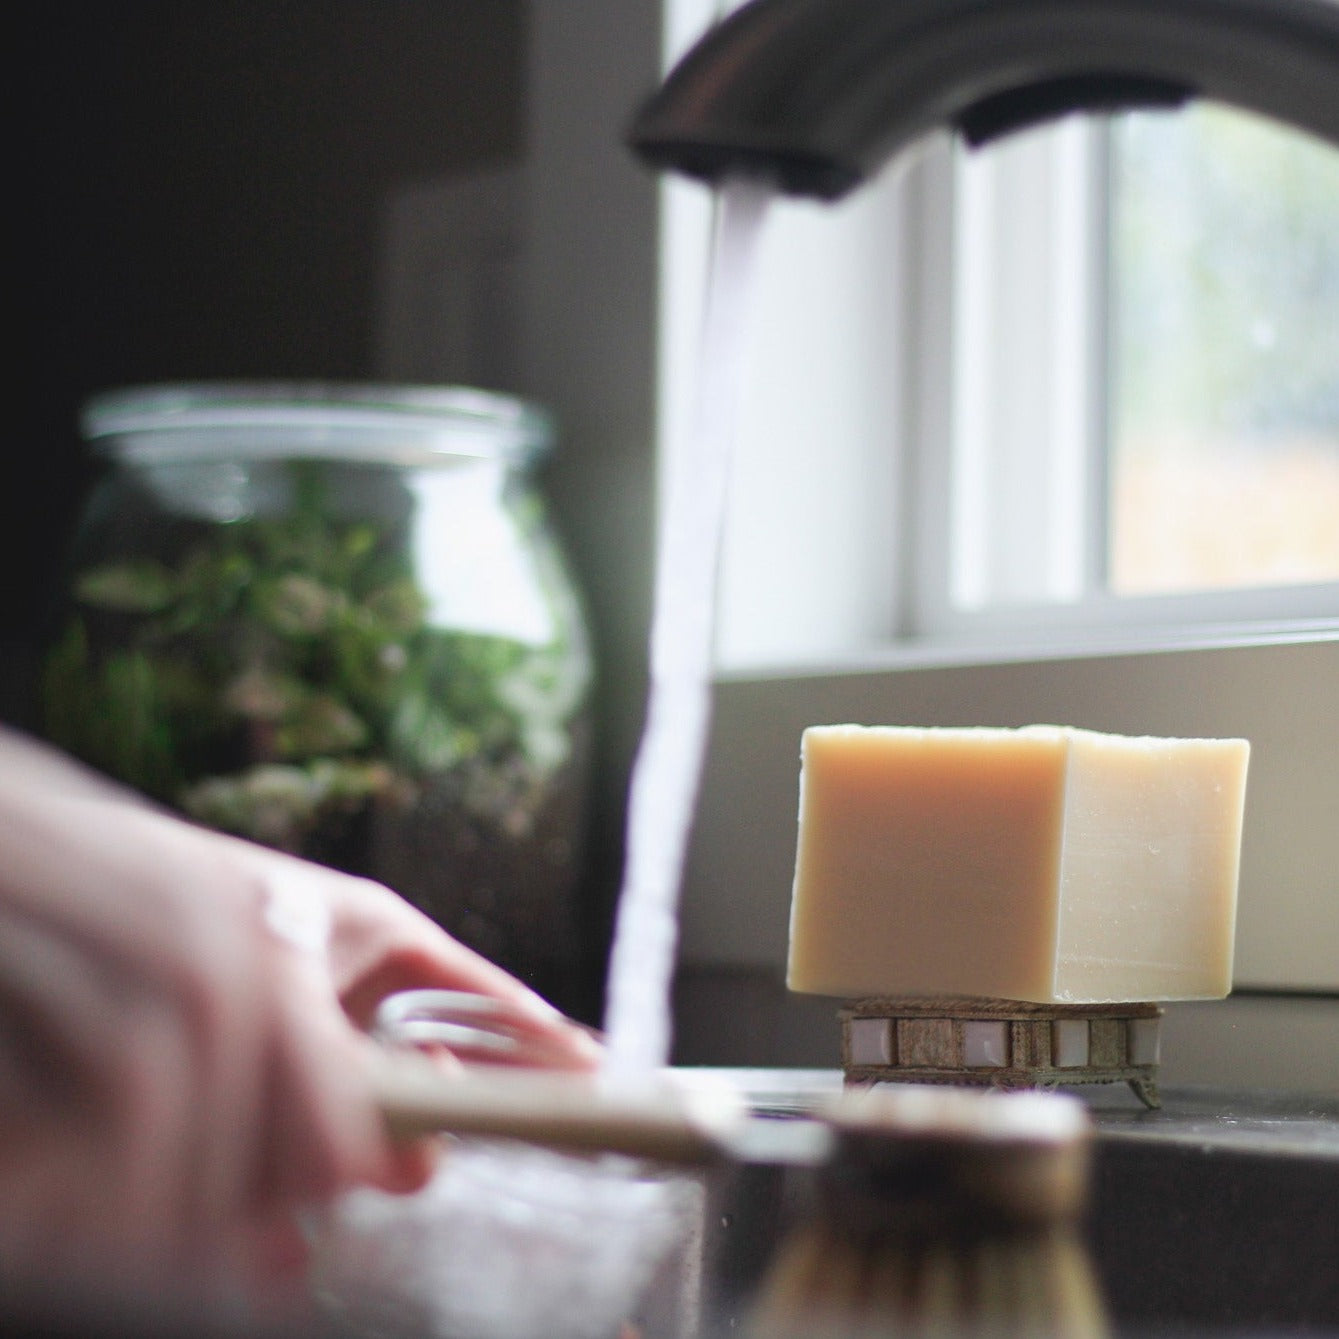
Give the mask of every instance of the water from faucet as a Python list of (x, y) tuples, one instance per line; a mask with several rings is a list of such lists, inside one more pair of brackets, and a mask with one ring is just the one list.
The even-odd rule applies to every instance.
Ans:
[(743, 360), (750, 274), (770, 191), (752, 180), (725, 182), (716, 195), (716, 228), (692, 406), (684, 441), (670, 443), (669, 474), (657, 552), (647, 715), (631, 781), (625, 864), (610, 962), (606, 1010), (607, 1072), (621, 1077), (645, 1074), (669, 1062), (672, 1037), (671, 986), (678, 939), (679, 891), (710, 724), (712, 659), (718, 565)]
[[(409, 1201), (365, 1189), (345, 1198), (318, 1232), (318, 1299), (336, 1334), (405, 1332), (458, 1339), (523, 1339), (538, 1332), (575, 1339), (610, 1333), (631, 1313), (659, 1262), (702, 1214), (696, 1180), (618, 1157), (590, 1158), (467, 1139), (455, 1145), (428, 1187)], [(753, 255), (769, 192), (742, 180), (718, 189), (715, 240), (686, 440), (673, 443), (657, 557), (648, 712), (630, 791), (627, 856), (610, 965), (606, 1074), (614, 1082), (643, 1080), (668, 1062), (671, 1039), (670, 989), (677, 946), (679, 888), (709, 728), (716, 575), (726, 501)]]

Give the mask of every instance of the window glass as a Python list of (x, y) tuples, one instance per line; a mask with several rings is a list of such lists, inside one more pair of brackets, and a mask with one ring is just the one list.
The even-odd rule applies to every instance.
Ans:
[(1208, 103), (1177, 113), (1138, 113), (1115, 118), (1111, 131), (1110, 430), (1108, 465), (1108, 585), (1116, 594), (1132, 595), (1339, 580), (1339, 151), (1268, 121)]

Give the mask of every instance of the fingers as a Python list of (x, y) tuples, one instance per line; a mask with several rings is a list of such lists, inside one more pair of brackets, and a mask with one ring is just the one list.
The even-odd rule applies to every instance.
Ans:
[(381, 1180), (389, 1150), (379, 1113), (375, 1110), (366, 1071), (366, 1039), (351, 1027), (316, 963), (288, 952), (288, 961), (276, 966), (277, 987), (273, 997), (265, 1114), (267, 1124), (259, 1195), (298, 1204), (318, 1203), (353, 1184)]
[(527, 1012), (541, 1027), (561, 1017), (548, 1002), (510, 974), (460, 943), (389, 890), (372, 885), (339, 893), (332, 944), (332, 966), (346, 1007), (359, 1024), (367, 1026), (381, 998), (407, 989), (434, 988), (463, 990), (509, 1002), (519, 1011)]
[(417, 1166), (393, 1148), (373, 1102), (365, 1071), (368, 1041), (351, 1027), (331, 989), (319, 960), (283, 942), (265, 945), (271, 960), (266, 977), (266, 1033), (262, 1041), (262, 1091), (255, 1119), (252, 1165), (228, 1228), (226, 1266), (248, 1294), (269, 1310), (291, 1298), (305, 1282), (309, 1251), (301, 1226), (306, 1215), (355, 1185), (407, 1186)]
[(424, 1188), (432, 1178), (442, 1155), (440, 1142), (432, 1138), (425, 1138), (397, 1145), (394, 1149), (378, 1188), (393, 1194), (411, 1194)]
[[(419, 1190), (429, 1182), (440, 1160), (443, 1148), (439, 1139), (430, 1137), (407, 1140), (391, 1137), (388, 1133), (389, 1153), (380, 1175), (373, 1183), (377, 1188), (390, 1193), (407, 1194)], [(438, 1070), (447, 1074), (464, 1072), (464, 1064), (450, 1051), (441, 1047), (427, 1047), (422, 1051)], [(381, 1044), (364, 1038), (364, 1061), (370, 1070), (384, 1062)]]
[(490, 1002), (502, 1027), (516, 1036), (521, 1046), (510, 1062), (586, 1070), (598, 1065), (601, 1049), (587, 1029), (564, 1016), (547, 1001), (503, 969), (465, 946), (390, 890), (358, 880), (357, 886), (338, 890), (332, 943), (332, 968), (344, 1006), (357, 1025), (370, 1029), (377, 1008), (386, 997), (408, 990), (437, 989), (467, 992)]
[(468, 1064), (486, 1063), (586, 1071), (598, 1064), (602, 1051), (592, 1032), (547, 1008), (542, 1015), (511, 1000), (456, 989), (424, 988), (403, 991), (387, 996), (376, 1010), (374, 1034), (386, 1042), (449, 1051)]
[[(535, 995), (505, 996), (481, 988), (467, 978), (429, 971), (402, 973), (412, 962), (412, 955), (396, 963), (394, 972), (374, 974), (360, 983), (360, 995), (351, 1014), (370, 1009), (373, 1017), (384, 1002), (425, 991), (430, 995), (440, 990), (457, 1002), (437, 1019), (427, 1018), (419, 1026), (411, 1022), (393, 1032), (395, 1037), (406, 1042), (434, 1041), (466, 1063), (540, 1067), (585, 1072), (598, 1067), (604, 1050), (593, 1031), (565, 1016)], [(410, 981), (409, 988), (384, 989), (388, 981)]]

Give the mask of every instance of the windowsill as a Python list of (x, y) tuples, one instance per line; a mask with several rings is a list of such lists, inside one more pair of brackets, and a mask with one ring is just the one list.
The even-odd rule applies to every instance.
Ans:
[(909, 640), (794, 659), (733, 664), (718, 669), (715, 677), (718, 684), (783, 679), (808, 679), (842, 675), (1093, 658), (1098, 657), (1339, 642), (1339, 618), (1320, 618), (1192, 625), (1084, 628), (1069, 627), (1027, 631), (990, 629)]
[[(1239, 982), (1233, 994), (1221, 1001), (1171, 1002), (1164, 1007), (1161, 1084), (1167, 1088), (1214, 1089), (1273, 1096), (1325, 1093), (1332, 1117), (1339, 1117), (1339, 994), (1274, 994), (1253, 991)], [(751, 967), (685, 966), (676, 982), (676, 1063), (690, 1066), (751, 1067), (790, 1072), (787, 1085), (807, 1082), (793, 1071), (835, 1072), (839, 1063), (838, 999), (793, 993), (786, 988), (781, 967)], [(1085, 1090), (1098, 1097), (1095, 1105), (1115, 1112), (1138, 1113), (1143, 1109), (1122, 1084)]]

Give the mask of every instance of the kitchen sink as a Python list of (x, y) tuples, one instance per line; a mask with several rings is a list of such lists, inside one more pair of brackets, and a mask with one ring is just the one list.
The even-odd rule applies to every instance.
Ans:
[[(1274, 1094), (1187, 1087), (1164, 1089), (1162, 1109), (1148, 1112), (1123, 1085), (1082, 1089), (1096, 1126), (1089, 1209), (1083, 1234), (1116, 1335), (1303, 1334), (1339, 1333), (1339, 1095)], [(744, 1325), (754, 1294), (777, 1247), (811, 1209), (815, 1174), (807, 1169), (761, 1165), (731, 1168), (708, 1177), (701, 1243), (700, 1330), (711, 1336), (733, 1333)], [(841, 1085), (838, 1071), (724, 1071), (759, 1107), (785, 1119)], [(692, 1333), (681, 1319), (678, 1333)]]

